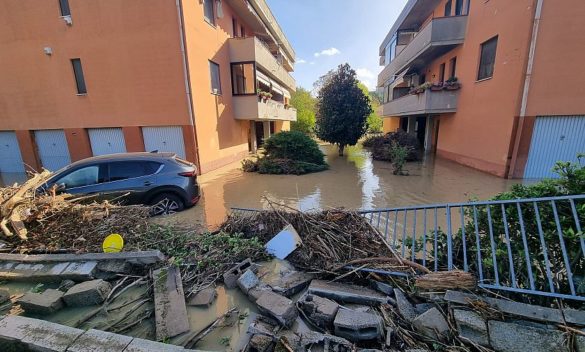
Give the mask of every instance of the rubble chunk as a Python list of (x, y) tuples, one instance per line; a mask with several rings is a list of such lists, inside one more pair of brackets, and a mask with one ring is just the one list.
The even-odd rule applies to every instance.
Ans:
[(294, 302), (287, 298), (270, 291), (264, 291), (257, 300), (256, 303), (260, 311), (274, 318), (282, 325), (287, 326), (291, 326), (291, 325), (297, 317), (298, 313), (295, 306)]
[(215, 287), (209, 287), (200, 291), (191, 298), (187, 304), (190, 306), (209, 306), (214, 301), (217, 296), (217, 293)]
[(432, 308), (417, 317), (411, 322), (417, 331), (426, 336), (432, 339), (439, 340), (444, 340), (448, 337), (449, 333), (449, 326), (445, 318), (441, 312), (436, 308)]
[(492, 348), (498, 351), (505, 351), (528, 352), (537, 351), (542, 352), (565, 351), (569, 351), (566, 342), (565, 334), (559, 330), (547, 328), (545, 325), (537, 324), (525, 324), (513, 323), (490, 320), (488, 323), (489, 335), (489, 340)]
[(39, 351), (66, 351), (67, 347), (73, 343), (85, 331), (41, 320), (19, 316), (9, 315), (0, 320), (0, 347), (4, 348), (3, 350), (12, 351), (30, 350)]
[(158, 269), (153, 272), (154, 288), (155, 315), (156, 331), (156, 339), (161, 340), (178, 335), (184, 332), (189, 331), (190, 327), (189, 323), (180, 273), (178, 268), (174, 266)]
[(107, 282), (100, 279), (83, 282), (74, 286), (64, 294), (63, 299), (68, 306), (75, 307), (97, 305), (103, 303), (111, 289), (111, 285)]
[(10, 300), (10, 295), (9, 291), (4, 289), (0, 289), (0, 304), (2, 304)]
[(318, 326), (325, 328), (331, 325), (335, 319), (339, 306), (337, 303), (329, 299), (310, 294), (306, 294), (298, 300), (298, 302), (300, 308), (311, 320), (314, 323)]
[(484, 319), (480, 315), (473, 311), (458, 309), (454, 309), (453, 312), (454, 318), (456, 322), (459, 335), (477, 344), (485, 346), (489, 346), (489, 340), (488, 336), (487, 325)]
[(62, 298), (64, 293), (58, 290), (48, 289), (41, 293), (28, 292), (16, 301), (20, 304), (21, 308), (28, 313), (47, 315), (56, 312), (64, 307)]
[(96, 269), (98, 263), (95, 261), (90, 261), (86, 262), (73, 262), (68, 265), (60, 274), (60, 278), (65, 279), (70, 279), (76, 281), (90, 280), (94, 278), (94, 273)]
[(124, 351), (134, 338), (128, 336), (111, 333), (93, 329), (90, 329), (78, 338), (67, 350), (67, 352), (120, 352)]
[[(585, 352), (585, 335), (576, 335), (575, 339), (576, 349), (577, 352)], [(585, 333), (585, 329), (582, 330), (582, 332)]]
[(382, 319), (377, 315), (369, 313), (359, 312), (347, 309), (339, 309), (334, 321), (335, 333), (337, 335), (348, 339), (352, 341), (373, 340), (381, 337), (383, 333)]
[(302, 240), (293, 226), (289, 224), (269, 241), (266, 243), (265, 247), (267, 252), (275, 257), (280, 259), (284, 259), (300, 246), (302, 244)]
[(246, 294), (248, 294), (248, 292), (259, 284), (259, 280), (255, 273), (253, 272), (249, 269), (248, 269), (238, 278), (237, 283), (238, 287)]
[[(311, 350), (324, 350), (343, 352), (347, 352), (354, 351), (353, 344), (347, 340), (341, 337), (336, 336), (327, 334), (323, 334), (312, 331), (302, 333), (299, 344), (300, 348), (299, 350), (304, 351), (308, 350), (307, 347), (311, 347)], [(318, 348), (322, 346), (321, 349)]]
[(414, 307), (415, 311), (417, 315), (420, 315), (433, 308), (434, 306), (434, 304), (430, 303), (423, 303), (419, 304), (416, 304)]
[(276, 292), (286, 297), (290, 297), (300, 292), (309, 285), (312, 280), (314, 276), (310, 274), (302, 272), (293, 271), (287, 274), (276, 280), (269, 282), (264, 282), (267, 284)]
[(371, 287), (376, 290), (387, 295), (393, 295), (393, 292), (394, 288), (392, 285), (378, 281), (372, 280), (371, 283)]
[(416, 315), (415, 310), (413, 306), (406, 297), (402, 290), (398, 288), (394, 290), (398, 310), (402, 317), (411, 323), (415, 319)]
[(333, 282), (328, 282), (320, 280), (313, 280), (309, 286), (308, 292), (323, 297), (329, 298), (340, 301), (350, 303), (354, 303), (370, 305), (374, 305), (387, 302), (387, 298), (386, 296), (368, 288), (356, 286)]
[(134, 338), (129, 345), (125, 348), (123, 352), (154, 352), (152, 351), (160, 352), (183, 352), (188, 351), (183, 348), (184, 347), (172, 345), (171, 344), (152, 341), (138, 338)]
[(225, 285), (227, 289), (232, 289), (236, 287), (238, 278), (243, 274), (245, 270), (250, 269), (255, 273), (257, 272), (257, 268), (252, 262), (250, 258), (247, 259), (238, 264), (227, 271), (223, 275), (223, 280)]
[(97, 264), (95, 276), (102, 279), (111, 279), (115, 278), (117, 274), (130, 274), (132, 271), (132, 264), (125, 260), (108, 260), (104, 261), (101, 261)]
[(266, 352), (271, 351), (273, 342), (272, 338), (268, 336), (260, 334), (257, 334), (253, 335), (249, 342), (249, 347), (248, 351), (253, 352)]
[(62, 281), (61, 282), (59, 286), (58, 289), (59, 290), (63, 292), (66, 292), (74, 286), (75, 286), (76, 283), (72, 280), (67, 279)]

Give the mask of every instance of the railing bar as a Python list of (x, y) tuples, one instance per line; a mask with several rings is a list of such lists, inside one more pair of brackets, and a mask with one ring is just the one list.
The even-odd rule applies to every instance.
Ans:
[(412, 251), (411, 249), (412, 255), (412, 261), (415, 262), (416, 258), (415, 259), (416, 235), (416, 222), (417, 212), (415, 209), (414, 213), (413, 224), (413, 230), (412, 247)]
[(499, 273), (497, 264), (496, 247), (494, 239), (493, 231), (493, 227), (491, 213), (491, 206), (487, 204), (486, 208), (487, 210), (488, 226), (490, 241), (492, 253), (492, 257), (494, 269), (495, 281), (497, 286), (500, 286), (499, 277)]
[(437, 218), (437, 208), (435, 208), (434, 211), (434, 271), (437, 272), (438, 270), (438, 235), (437, 230), (438, 232), (437, 223), (438, 223)]
[(506, 244), (507, 246), (508, 258), (510, 269), (510, 270), (512, 285), (514, 288), (517, 287), (516, 283), (515, 270), (513, 260), (511, 247), (509, 233), (507, 218), (506, 214), (505, 205), (501, 203), (502, 216), (505, 233)]
[(481, 247), (479, 231), (478, 227), (477, 210), (476, 206), (474, 205), (473, 204), (473, 208), (474, 224), (476, 237), (477, 255), (478, 268), (479, 278), (479, 282), (482, 283), (484, 279), (483, 278), (482, 262), (481, 255)]
[(566, 249), (561, 226), (555, 201), (551, 201), (551, 204), (559, 238), (559, 241), (567, 273), (567, 278), (569, 282), (569, 285), (572, 295), (576, 295), (573, 281), (573, 277), (570, 265), (570, 261)]
[(453, 258), (452, 253), (453, 255), (452, 246), (452, 238), (451, 217), (451, 210), (450, 206), (446, 206), (447, 228), (447, 257), (448, 262), (447, 266), (449, 271), (453, 269)]
[(404, 215), (403, 232), (401, 244), (402, 248), (402, 256), (404, 259), (405, 255), (405, 251), (406, 247), (405, 241), (406, 239), (407, 221), (407, 215), (408, 211), (406, 211), (405, 210)]
[(426, 241), (427, 223), (427, 209), (424, 209), (424, 213), (423, 232), (423, 263), (422, 265), (426, 267), (426, 249), (427, 245)]
[(541, 245), (543, 250), (543, 254), (546, 268), (547, 275), (547, 279), (548, 279), (551, 292), (554, 292), (554, 287), (552, 275), (548, 258), (548, 252), (545, 240), (540, 217), (540, 213), (536, 202), (534, 200), (533, 205), (536, 216), (537, 224)]
[(519, 202), (516, 202), (519, 219), (524, 249), (527, 268), (531, 290), (535, 290), (535, 286), (531, 263), (528, 246), (524, 223), (523, 218), (521, 207)]
[(374, 213), (372, 213), (374, 212), (370, 213), (370, 218), (369, 221), (371, 225), (373, 221), (373, 217)]
[[(571, 206), (572, 211), (576, 226), (577, 232), (579, 233), (582, 231), (575, 204), (573, 199), (569, 199)], [(581, 237), (580, 235), (580, 241), (583, 255), (585, 258), (585, 240), (582, 235)]]
[(379, 230), (380, 221), (382, 213), (378, 213), (378, 218), (376, 228), (379, 232)]
[(483, 288), (490, 289), (494, 289), (498, 290), (509, 291), (519, 293), (530, 294), (548, 297), (552, 297), (566, 299), (581, 301), (585, 301), (585, 296), (576, 296), (566, 294), (554, 293), (544, 291), (523, 289), (521, 288), (515, 288), (503, 286), (498, 286), (487, 284), (478, 284), (478, 286)]
[(463, 257), (464, 255), (464, 271), (467, 272), (468, 270), (467, 254), (466, 237), (465, 229), (464, 216), (464, 208), (462, 205), (460, 208), (461, 225), (462, 235)]
[(390, 212), (386, 212), (386, 220), (384, 236), (387, 242), (389, 240), (388, 235), (389, 220)]
[(397, 234), (396, 232), (397, 228), (398, 210), (395, 211), (395, 216), (393, 230), (393, 247), (396, 248)]

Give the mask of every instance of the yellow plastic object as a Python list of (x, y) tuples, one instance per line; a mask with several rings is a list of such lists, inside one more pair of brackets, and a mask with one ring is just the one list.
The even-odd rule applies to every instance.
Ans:
[(106, 253), (114, 253), (119, 252), (123, 249), (124, 243), (124, 241), (121, 235), (117, 234), (111, 234), (105, 238), (103, 242), (103, 251)]

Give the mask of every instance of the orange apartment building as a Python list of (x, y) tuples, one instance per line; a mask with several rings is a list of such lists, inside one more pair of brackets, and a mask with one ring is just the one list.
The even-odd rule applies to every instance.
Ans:
[[(386, 133), (401, 128), (417, 136), (428, 152), (502, 177), (519, 178), (533, 178), (552, 177), (551, 169), (556, 160), (576, 160), (576, 154), (585, 152), (585, 86), (580, 80), (585, 52), (585, 2), (580, 0), (410, 0), (380, 47), (380, 63), (384, 68), (378, 78), (378, 85), (384, 92), (382, 111)], [(430, 89), (419, 89), (424, 82), (436, 83)]]
[[(171, 151), (197, 164), (203, 173), (241, 159), (272, 133), (289, 128), (290, 121), (296, 121), (296, 111), (288, 106), (290, 95), (295, 89), (295, 81), (291, 75), (295, 60), (295, 53), (264, 0), (0, 0), (0, 173), (23, 172), (26, 166), (38, 170), (42, 167), (54, 170), (80, 159), (109, 153), (147, 151)], [(261, 99), (256, 90), (272, 92), (272, 99)]]

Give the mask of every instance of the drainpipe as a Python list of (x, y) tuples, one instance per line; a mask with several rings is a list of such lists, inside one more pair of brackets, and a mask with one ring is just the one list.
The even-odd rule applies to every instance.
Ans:
[(184, 31), (184, 20), (182, 8), (182, 0), (176, 0), (176, 4), (178, 17), (179, 30), (180, 38), (180, 45), (183, 67), (185, 90), (187, 102), (188, 111), (190, 123), (192, 127), (193, 138), (195, 145), (195, 151), (197, 167), (199, 174), (201, 171), (200, 162), (195, 123), (194, 116), (193, 102), (192, 97), (189, 76), (189, 71), (187, 55), (186, 50), (186, 41)]
[(513, 177), (517, 161), (518, 151), (524, 125), (530, 87), (533, 69), (537, 40), (543, 5), (544, 0), (536, 0), (536, 8), (534, 17), (527, 65), (525, 77), (522, 97), (519, 117), (516, 130), (513, 152), (508, 171), (508, 179)]

